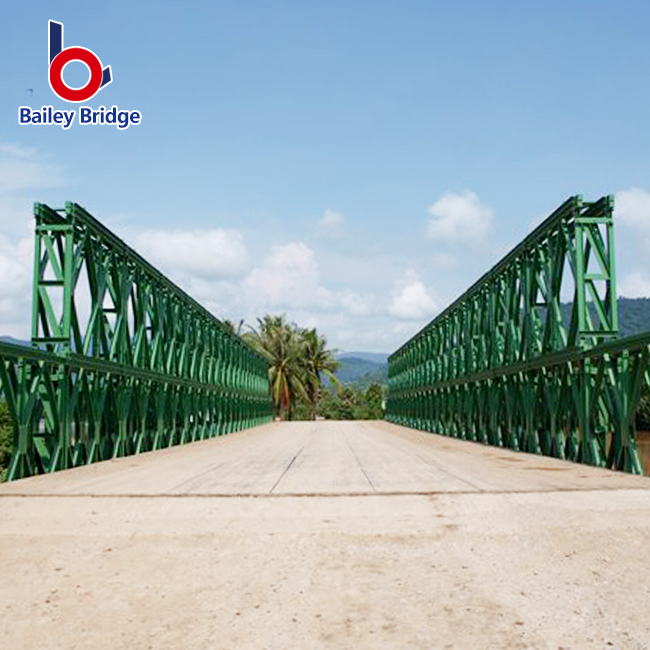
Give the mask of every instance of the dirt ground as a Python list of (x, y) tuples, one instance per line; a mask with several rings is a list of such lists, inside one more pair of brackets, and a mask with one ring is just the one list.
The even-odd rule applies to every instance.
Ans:
[(3, 648), (200, 649), (420, 648), (425, 649), (650, 649), (650, 480), (425, 434), (383, 423), (321, 422), (270, 425), (225, 437), (0, 486), (0, 644)]

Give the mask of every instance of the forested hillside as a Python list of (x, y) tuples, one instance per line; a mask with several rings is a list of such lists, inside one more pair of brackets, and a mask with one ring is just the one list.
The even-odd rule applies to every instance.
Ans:
[[(644, 332), (650, 332), (650, 298), (638, 298), (634, 299), (622, 297), (618, 299), (619, 325), (619, 338), (630, 336)], [(571, 303), (563, 303), (562, 307), (563, 320), (567, 328), (570, 318)], [(595, 319), (595, 312), (592, 305), (591, 311)]]
[(385, 361), (379, 363), (358, 357), (347, 356), (343, 357), (339, 357), (340, 368), (336, 373), (337, 377), (342, 383), (351, 384), (360, 388), (365, 388), (373, 383), (385, 384), (387, 380), (387, 362)]
[[(348, 352), (337, 355), (340, 367), (336, 374), (341, 382), (361, 388), (365, 388), (373, 383), (385, 384), (387, 380), (387, 355), (359, 352)], [(619, 337), (624, 337), (650, 331), (650, 298), (638, 298), (634, 299), (622, 297), (618, 299), (619, 319)], [(571, 303), (564, 303), (562, 307), (565, 322), (568, 327)]]
[(650, 332), (650, 298), (640, 298), (632, 299), (622, 297), (618, 299), (619, 317), (619, 323), (620, 327), (619, 332), (619, 337), (629, 336), (645, 332)]

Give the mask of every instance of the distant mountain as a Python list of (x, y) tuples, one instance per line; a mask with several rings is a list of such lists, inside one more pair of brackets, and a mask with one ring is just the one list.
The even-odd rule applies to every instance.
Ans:
[[(364, 388), (371, 383), (376, 382), (384, 384), (387, 382), (387, 354), (363, 352), (344, 352), (336, 355), (342, 366), (337, 374), (340, 381), (347, 384), (352, 384), (357, 387)], [(650, 298), (633, 298), (620, 297), (618, 301), (619, 319), (619, 338), (627, 337), (646, 332), (650, 332)], [(570, 315), (570, 304), (564, 302), (562, 306), (563, 317), (567, 328)]]
[(386, 363), (389, 355), (384, 353), (358, 352), (342, 352), (336, 355), (338, 359), (345, 359), (354, 358), (372, 362), (378, 364), (382, 364)]
[[(619, 329), (618, 338), (622, 338), (642, 333), (650, 332), (650, 298), (633, 298), (619, 297), (618, 302)], [(566, 329), (568, 329), (570, 320), (572, 303), (562, 303), (561, 308), (563, 321)], [(590, 312), (595, 323), (596, 321), (596, 313), (592, 303), (590, 305)]]
[(31, 342), (29, 341), (20, 340), (10, 336), (0, 336), (0, 342), (3, 342), (22, 346), (31, 347)]
[(625, 337), (646, 332), (650, 332), (650, 298), (637, 298), (635, 299), (622, 297), (618, 299), (619, 319), (619, 337)]
[[(342, 383), (354, 385), (357, 388), (365, 388), (372, 383), (376, 383), (385, 384), (387, 380), (387, 362), (378, 363), (364, 358), (358, 357), (339, 356), (340, 368), (336, 374), (338, 378)], [(376, 355), (385, 359), (387, 355)], [(361, 354), (372, 355), (372, 353), (363, 353)]]

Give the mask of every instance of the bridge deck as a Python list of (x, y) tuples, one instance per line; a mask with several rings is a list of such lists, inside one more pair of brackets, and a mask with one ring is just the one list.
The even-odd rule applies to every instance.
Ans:
[(0, 640), (13, 648), (338, 648), (650, 648), (650, 480), (425, 434), (384, 423), (277, 423), (225, 437), (0, 486)]

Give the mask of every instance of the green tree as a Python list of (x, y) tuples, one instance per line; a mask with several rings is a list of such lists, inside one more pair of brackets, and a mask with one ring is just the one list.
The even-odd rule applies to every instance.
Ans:
[(365, 399), (368, 410), (368, 419), (383, 419), (384, 411), (383, 405), (384, 401), (384, 392), (382, 386), (377, 383), (371, 383), (365, 391)]
[(323, 379), (327, 378), (336, 386), (340, 385), (335, 374), (340, 364), (334, 357), (334, 352), (328, 348), (326, 338), (318, 333), (315, 328), (305, 329), (287, 321), (285, 315), (267, 315), (257, 321), (257, 329), (252, 327), (242, 335), (243, 339), (260, 352), (269, 362), (269, 378), (276, 417), (284, 419), (315, 419), (318, 413), (319, 400), (323, 392)]
[(319, 414), (327, 419), (353, 420), (383, 419), (383, 411), (384, 389), (379, 383), (373, 383), (364, 391), (357, 387), (349, 384), (339, 385), (338, 390), (325, 391), (319, 406)]
[(650, 431), (650, 395), (647, 388), (644, 388), (636, 411), (635, 422), (637, 430), (642, 431)]
[(238, 336), (242, 336), (243, 330), (245, 323), (243, 318), (236, 322), (229, 319), (225, 319), (222, 323), (225, 329), (230, 332)]
[[(370, 402), (364, 393), (354, 388), (342, 385), (335, 373), (341, 365), (334, 356), (335, 351), (327, 347), (327, 339), (314, 328), (302, 328), (293, 323), (288, 322), (285, 315), (267, 315), (257, 319), (257, 327), (251, 327), (241, 335), (244, 340), (262, 354), (269, 363), (269, 379), (274, 407), (275, 416), (284, 419), (308, 419), (315, 420), (318, 415), (332, 419), (365, 419), (382, 417), (381, 410), (382, 390), (380, 385), (369, 391)], [(224, 325), (236, 334), (242, 330), (243, 320), (237, 325), (231, 321), (225, 321)], [(326, 390), (323, 383), (326, 378), (335, 391)]]
[(304, 383), (304, 364), (302, 360), (302, 344), (299, 330), (295, 324), (289, 324), (284, 315), (276, 316), (267, 315), (262, 319), (258, 319), (258, 329), (250, 328), (250, 331), (243, 334), (243, 338), (264, 356), (269, 362), (269, 378), (276, 417), (283, 419), (292, 419), (294, 404), (298, 398), (303, 398), (306, 402), (310, 402)]
[(326, 419), (339, 420), (344, 420), (365, 419), (364, 415), (363, 394), (359, 391), (352, 387), (347, 385), (339, 385), (338, 389), (325, 392), (319, 405), (319, 414)]
[(315, 329), (300, 331), (302, 347), (303, 382), (311, 408), (310, 419), (315, 420), (317, 416), (319, 398), (323, 390), (323, 377), (327, 377), (336, 387), (340, 385), (335, 373), (340, 368), (340, 363), (335, 359), (333, 351), (328, 349), (325, 336), (319, 335)]
[(14, 428), (8, 405), (4, 401), (0, 403), (0, 480), (3, 480), (10, 461), (13, 449), (13, 444)]

